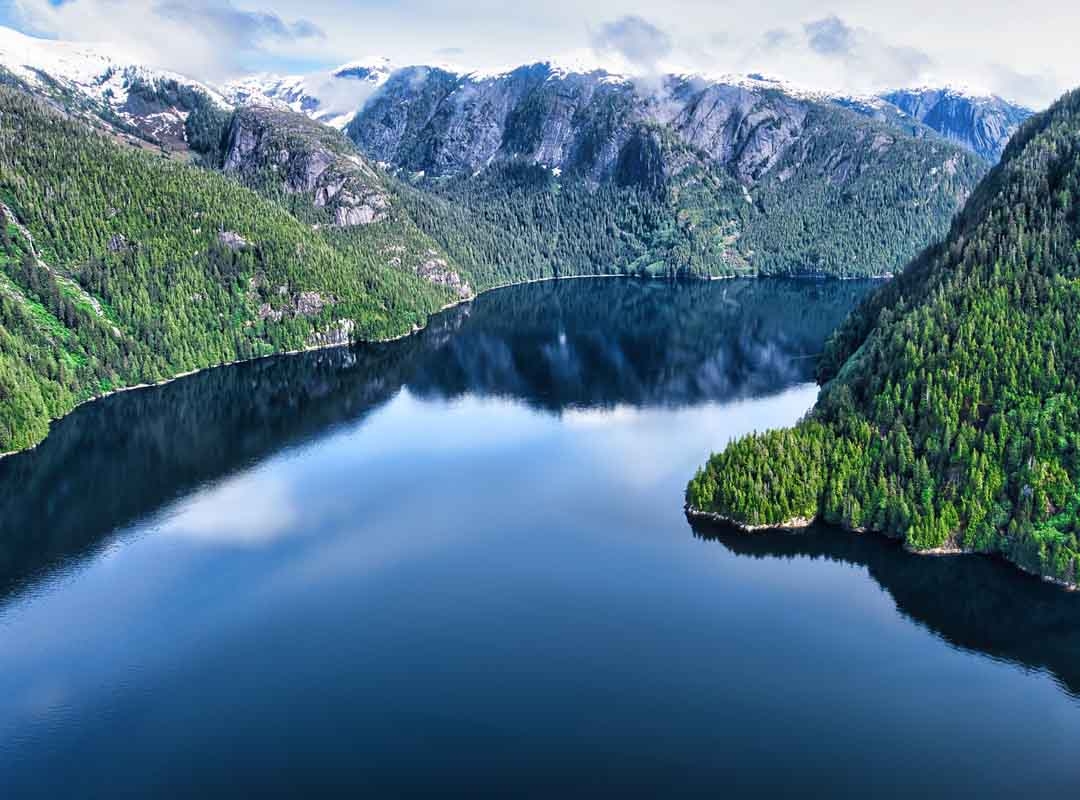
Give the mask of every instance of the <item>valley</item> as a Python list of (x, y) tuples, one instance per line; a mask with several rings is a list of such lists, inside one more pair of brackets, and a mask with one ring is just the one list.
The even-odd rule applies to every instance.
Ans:
[[(38, 443), (52, 420), (81, 402), (111, 390), (261, 355), (408, 333), (439, 308), (495, 286), (554, 277), (605, 274), (671, 279), (744, 275), (888, 276), (939, 234), (989, 165), (926, 127), (882, 99), (852, 102), (805, 96), (760, 79), (712, 83), (672, 77), (665, 83), (666, 103), (617, 75), (566, 72), (542, 63), (488, 79), (419, 68), (393, 70), (385, 63), (347, 65), (318, 81), (250, 79), (220, 90), (71, 44), (39, 40), (5, 29), (0, 36), (0, 64), (5, 71), (1, 189), (9, 222), (4, 243), (0, 333), (9, 344), (0, 358), (0, 453)], [(367, 102), (345, 121), (307, 91), (318, 87), (337, 102)], [(485, 132), (474, 144), (455, 142), (454, 130)]]
[(0, 6), (0, 790), (7, 797), (588, 797), (1069, 798), (1080, 790), (1075, 744), (1080, 740), (1080, 92), (1079, 9), (1029, 15), (1006, 5), (911, 0), (908, 4), (738, 2), (484, 4), (474, 0), (353, 3), (217, 0), (20, 0)]

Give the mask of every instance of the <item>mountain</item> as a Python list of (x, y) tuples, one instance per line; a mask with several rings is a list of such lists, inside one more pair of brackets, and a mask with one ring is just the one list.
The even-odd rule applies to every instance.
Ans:
[[(776, 81), (755, 76), (716, 82), (693, 76), (668, 76), (645, 82), (601, 71), (577, 72), (542, 62), (499, 75), (459, 74), (432, 67), (412, 67), (397, 71), (349, 124), (346, 133), (376, 160), (435, 177), (474, 172), (500, 160), (521, 159), (600, 182), (614, 177), (624, 149), (639, 125), (663, 127), (710, 162), (726, 166), (743, 185), (752, 185), (780, 163), (799, 139), (822, 134), (812, 126), (831, 105), (831, 96), (800, 93)], [(833, 118), (865, 132), (872, 130), (865, 121), (840, 113)]]
[(221, 89), (223, 95), (234, 105), (265, 105), (292, 110), (335, 128), (343, 129), (364, 104), (389, 77), (394, 69), (386, 58), (371, 58), (348, 63), (328, 72), (305, 75), (282, 76), (269, 74), (251, 76), (227, 83)]
[[(0, 453), (35, 445), (48, 433), (49, 424), (81, 402), (114, 390), (157, 381), (201, 368), (286, 351), (402, 335), (423, 325), (433, 311), (491, 286), (556, 275), (554, 265), (537, 257), (508, 262), (502, 244), (517, 237), (479, 220), (460, 231), (456, 251), (470, 260), (457, 262), (418, 223), (443, 231), (455, 224), (453, 210), (397, 182), (367, 161), (341, 133), (292, 111), (256, 105), (222, 113), (202, 141), (187, 135), (178, 150), (152, 145), (110, 112), (110, 96), (92, 80), (73, 80), (73, 71), (54, 69), (63, 79), (17, 65), (20, 74), (0, 68), (0, 142), (15, 143), (0, 150), (0, 292)], [(576, 267), (581, 274), (616, 270), (606, 259), (592, 258)], [(195, 141), (214, 142), (189, 164)]]
[[(271, 97), (236, 107), (210, 87), (90, 48), (0, 31), (0, 139), (19, 143), (0, 150), (0, 211), (7, 221), (0, 252), (0, 451), (29, 446), (44, 437), (51, 419), (104, 392), (238, 359), (365, 338), (395, 336), (421, 325), (432, 310), (497, 285), (568, 275), (618, 274), (711, 276), (752, 273), (880, 274), (938, 235), (984, 169), (983, 161), (940, 139), (918, 139), (883, 122), (762, 80), (718, 85), (674, 77), (650, 93), (619, 77), (536, 65), (504, 76), (463, 76), (417, 68), (385, 74), (360, 63), (338, 69), (334, 81), (382, 87), (348, 127), (352, 139)], [(378, 150), (361, 133), (380, 131), (395, 146), (390, 173), (378, 165)]]
[[(232, 115), (229, 130), (224, 139), (221, 172), (287, 209), (292, 216), (327, 234), (339, 249), (350, 253), (359, 246), (361, 258), (371, 236), (387, 238), (381, 250), (385, 262), (397, 269), (413, 273), (451, 293), (456, 300), (465, 300), (474, 296), (473, 285), (488, 286), (506, 282), (509, 274), (506, 265), (494, 265), (486, 280), (482, 271), (463, 269), (451, 264), (440, 246), (420, 228), (403, 201), (400, 186), (359, 154), (351, 142), (338, 131), (295, 112), (257, 105), (240, 108)], [(436, 216), (422, 202), (416, 207), (430, 219)], [(475, 258), (461, 263), (475, 266)]]
[(231, 107), (220, 94), (208, 86), (173, 73), (153, 69), (86, 45), (30, 37), (8, 28), (0, 27), (0, 63), (4, 82), (17, 85), (47, 100), (56, 108), (77, 116), (129, 144), (161, 148), (172, 153), (209, 153), (215, 158), (218, 145), (216, 137)]
[(798, 526), (816, 517), (857, 530), (870, 529), (903, 539), (912, 551), (996, 553), (1028, 571), (1073, 588), (1080, 586), (1080, 345), (1080, 129), (1080, 92), (1074, 92), (1021, 126), (999, 164), (979, 186), (943, 242), (927, 249), (896, 279), (866, 300), (834, 335), (819, 367), (824, 389), (812, 414), (794, 429), (750, 436), (714, 456), (689, 484), (686, 500), (691, 511), (715, 514), (742, 526)]
[(999, 160), (1008, 142), (1022, 123), (1033, 114), (1031, 110), (990, 94), (976, 94), (948, 88), (899, 89), (882, 95), (882, 99), (899, 109), (908, 117), (932, 129), (937, 133), (994, 163)]
[(714, 83), (694, 77), (667, 76), (648, 85), (601, 71), (575, 72), (544, 63), (527, 66), (499, 75), (459, 74), (436, 68), (414, 67), (396, 71), (348, 125), (345, 131), (373, 161), (389, 164), (415, 185), (467, 208), (473, 217), (490, 218), (499, 214), (484, 197), (498, 196), (502, 206), (519, 185), (503, 190), (507, 174), (530, 174), (525, 194), (535, 203), (539, 193), (555, 211), (545, 226), (557, 228), (575, 213), (564, 194), (570, 186), (590, 192), (612, 188), (611, 202), (636, 192), (635, 202), (647, 205), (652, 234), (619, 229), (617, 238), (633, 237), (637, 246), (621, 254), (630, 269), (663, 274), (810, 273), (841, 275), (881, 275), (899, 268), (924, 246), (947, 231), (950, 219), (987, 168), (984, 161), (936, 137), (917, 137), (888, 123), (837, 105), (827, 97), (798, 93), (763, 78)]
[(0, 452), (30, 446), (45, 436), (49, 423), (81, 401), (118, 388), (160, 380), (203, 367), (299, 348), (399, 335), (423, 324), (429, 314), (462, 294), (444, 278), (446, 259), (405, 217), (404, 208), (390, 206), (364, 226), (322, 228), (291, 212), (287, 204), (253, 191), (228, 176), (125, 145), (35, 95), (10, 87), (0, 87), (0, 140), (18, 145), (0, 147), (0, 211), (7, 220), (0, 237)]
[[(1034, 113), (1031, 109), (989, 93), (947, 86), (896, 89), (875, 95), (852, 95), (801, 90), (783, 82), (755, 73), (751, 75), (714, 80), (684, 76), (682, 80), (747, 86), (770, 87), (789, 94), (828, 102), (887, 123), (916, 137), (938, 134), (993, 163), (998, 161), (1005, 146), (1020, 124)], [(387, 58), (366, 58), (327, 72), (287, 76), (264, 74), (248, 76), (225, 84), (220, 91), (234, 105), (273, 103), (343, 130), (397, 69)], [(432, 70), (469, 78), (476, 82), (500, 76), (478, 73), (453, 73), (437, 66), (408, 67), (407, 73), (414, 76), (427, 74)], [(561, 67), (548, 63), (552, 71), (563, 75), (588, 74), (588, 70)], [(607, 76), (616, 81), (629, 80), (620, 76)], [(656, 79), (648, 79), (645, 84), (656, 84)]]
[(300, 114), (265, 107), (252, 106), (240, 109), (233, 115), (225, 142), (221, 167), (225, 174), (235, 176), (248, 186), (275, 195), (283, 191), (286, 196), (301, 196), (305, 206), (326, 211), (326, 218), (318, 221), (343, 227), (369, 224), (386, 218), (390, 202), (382, 177), (351, 145), (341, 134)]

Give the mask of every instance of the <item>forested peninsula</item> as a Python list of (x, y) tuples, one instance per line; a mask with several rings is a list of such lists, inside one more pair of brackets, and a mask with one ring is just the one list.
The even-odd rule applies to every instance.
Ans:
[(1023, 126), (1005, 151), (1002, 162), (980, 184), (943, 242), (927, 249), (894, 280), (869, 297), (832, 336), (818, 371), (823, 390), (813, 411), (796, 428), (755, 434), (731, 443), (693, 476), (685, 495), (689, 514), (718, 516), (744, 528), (792, 526), (812, 519), (901, 538), (912, 551), (998, 554), (1027, 571), (1072, 588), (1080, 586), (1080, 120), (1080, 92), (1073, 92)]

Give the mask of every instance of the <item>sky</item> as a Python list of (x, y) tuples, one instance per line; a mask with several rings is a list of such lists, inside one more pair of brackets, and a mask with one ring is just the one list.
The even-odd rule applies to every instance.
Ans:
[(0, 23), (34, 35), (108, 45), (137, 60), (212, 82), (260, 71), (282, 73), (313, 72), (358, 59), (385, 55), (396, 65), (431, 64), (490, 71), (548, 59), (642, 76), (687, 71), (709, 75), (760, 73), (809, 88), (864, 93), (905, 86), (951, 84), (993, 93), (1038, 108), (1080, 83), (1080, 49), (1074, 43), (1080, 25), (1080, 3), (1046, 0), (1036, 14), (1022, 11), (1015, 0), (909, 0), (887, 4), (878, 0), (668, 0), (664, 3), (617, 0), (317, 0), (75, 0), (0, 0)]

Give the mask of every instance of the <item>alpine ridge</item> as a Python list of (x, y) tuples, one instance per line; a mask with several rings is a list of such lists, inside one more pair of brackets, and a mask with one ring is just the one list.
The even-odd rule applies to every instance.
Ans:
[(403, 180), (485, 217), (498, 213), (485, 204), (480, 186), (507, 185), (506, 176), (530, 174), (525, 193), (559, 207), (568, 201), (553, 194), (569, 186), (634, 191), (648, 198), (657, 231), (638, 238), (645, 251), (623, 257), (632, 270), (653, 274), (770, 274), (883, 275), (897, 270), (928, 242), (946, 233), (949, 221), (987, 167), (986, 162), (939, 137), (917, 136), (900, 126), (759, 77), (721, 83), (685, 76), (668, 76), (651, 85), (601, 71), (573, 72), (543, 62), (493, 76), (460, 74), (437, 68), (415, 67), (395, 71), (345, 129), (368, 158), (391, 166)]
[(1031, 116), (1032, 111), (989, 94), (968, 92), (947, 88), (900, 89), (881, 96), (912, 119), (994, 163), (999, 160), (1008, 142), (1025, 120)]

